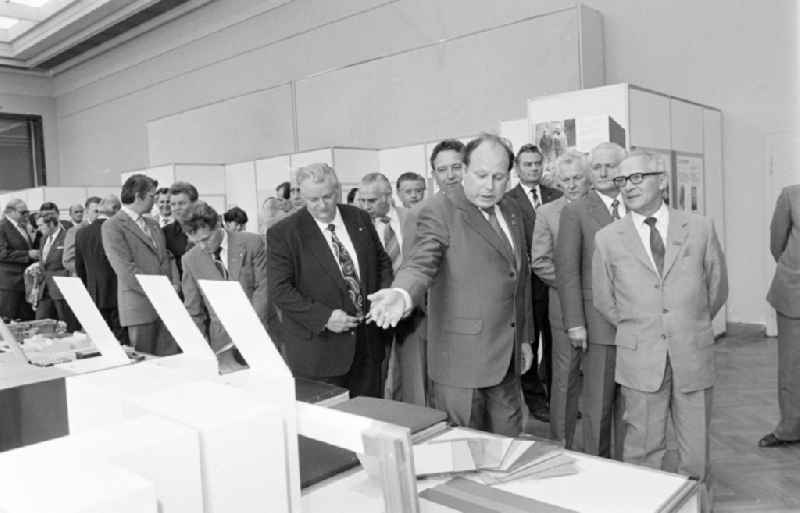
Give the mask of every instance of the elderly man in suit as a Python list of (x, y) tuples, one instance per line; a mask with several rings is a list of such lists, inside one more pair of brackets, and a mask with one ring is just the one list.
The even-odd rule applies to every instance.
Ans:
[(29, 211), (25, 202), (20, 199), (11, 199), (4, 207), (4, 216), (0, 223), (0, 318), (28, 320), (33, 319), (33, 312), (25, 298), (24, 272), (26, 267), (40, 258), (40, 251), (35, 249), (27, 227), (29, 220)]
[(325, 164), (313, 164), (298, 170), (296, 178), (306, 205), (272, 226), (267, 233), (267, 254), (270, 302), (279, 309), (281, 315), (271, 320), (277, 342), (294, 374), (324, 381), (348, 388), (353, 396), (364, 395), (382, 398), (381, 366), (385, 355), (386, 339), (392, 335), (362, 321), (369, 308), (367, 295), (390, 283), (392, 276), (391, 260), (384, 250), (370, 215), (356, 207), (339, 204), (340, 186), (334, 169)]
[(371, 320), (383, 327), (396, 325), (402, 316), (427, 300), (428, 324), (428, 368), (432, 383), (433, 406), (446, 412), (453, 424), (515, 436), (522, 431), (522, 402), (519, 377), (533, 362), (531, 343), (533, 334), (529, 268), (525, 246), (524, 225), (516, 203), (503, 197), (514, 157), (504, 140), (486, 133), (470, 142), (465, 148), (464, 161), (466, 168), (463, 187), (455, 187), (444, 195), (438, 195), (423, 207), (418, 218), (417, 240), (414, 249), (403, 264), (391, 287), (372, 295)]
[(67, 324), (67, 329), (71, 332), (76, 331), (79, 327), (76, 320), (53, 278), (57, 276), (67, 276), (68, 272), (64, 267), (62, 261), (66, 231), (61, 224), (58, 215), (52, 212), (47, 212), (38, 218), (38, 229), (42, 236), (42, 244), (40, 268), (40, 274), (41, 284), (39, 288), (38, 304), (35, 315), (36, 319), (55, 319), (63, 321)]
[[(548, 286), (536, 274), (532, 274), (532, 287), (535, 330), (533, 344), (534, 354), (538, 351), (540, 337), (542, 342), (542, 366), (535, 366), (521, 377), (522, 387), (526, 402), (533, 416), (541, 421), (549, 422), (548, 404), (552, 380), (551, 357), (553, 340), (548, 311)], [(515, 167), (519, 180), (518, 185), (507, 192), (507, 196), (517, 202), (523, 214), (526, 238), (526, 246), (529, 262), (531, 259), (532, 235), (534, 231), (538, 208), (562, 196), (562, 192), (557, 189), (541, 184), (543, 169), (543, 155), (534, 144), (527, 144), (520, 147), (515, 158)]]
[(780, 421), (774, 430), (763, 437), (757, 444), (761, 447), (772, 447), (800, 443), (800, 359), (800, 184), (783, 188), (777, 200), (770, 227), (770, 250), (776, 262), (776, 270), (767, 297), (768, 301), (776, 311), (778, 328), (778, 392), (780, 415)]
[[(81, 222), (73, 226), (66, 231), (62, 261), (63, 264), (71, 276), (76, 276), (75, 259), (75, 244), (77, 231), (91, 224), (97, 217), (98, 207), (102, 199), (93, 195), (87, 199), (81, 210)], [(72, 217), (73, 221), (76, 218)]]
[[(555, 251), (556, 280), (564, 324), (570, 342), (575, 350), (570, 354), (570, 359), (580, 359), (583, 370), (582, 407), (583, 450), (590, 454), (611, 458), (612, 433), (616, 433), (614, 457), (619, 458), (621, 447), (620, 411), (617, 407), (617, 387), (614, 380), (616, 349), (614, 343), (615, 327), (597, 311), (592, 302), (592, 256), (594, 252), (594, 238), (597, 231), (619, 218), (625, 212), (619, 191), (612, 179), (614, 171), (626, 154), (624, 149), (613, 143), (602, 143), (592, 150), (590, 162), (591, 181), (594, 189), (582, 199), (573, 202), (563, 208)], [(579, 365), (575, 361), (571, 366)]]
[(151, 211), (158, 182), (142, 174), (134, 174), (123, 183), (120, 197), (122, 204), (121, 210), (111, 218), (102, 224), (101, 230), (103, 246), (109, 261), (117, 276), (118, 306), (121, 326), (127, 327), (130, 343), (136, 350), (160, 356), (178, 353), (178, 347), (171, 338), (135, 276), (137, 274), (146, 274), (171, 276), (170, 262), (164, 236), (156, 221), (143, 215)]
[(81, 279), (104, 319), (118, 340), (124, 344), (129, 344), (127, 330), (121, 328), (117, 300), (117, 276), (107, 258), (102, 241), (102, 225), (120, 210), (121, 204), (117, 196), (111, 195), (101, 200), (96, 209), (97, 215), (91, 223), (75, 235), (75, 273)]
[(557, 158), (555, 180), (565, 194), (559, 198), (543, 205), (537, 211), (537, 218), (533, 233), (532, 256), (532, 270), (541, 281), (549, 288), (549, 319), (553, 337), (552, 356), (552, 382), (549, 405), (550, 409), (550, 428), (551, 438), (564, 442), (566, 448), (571, 448), (576, 424), (580, 391), (580, 351), (573, 348), (566, 334), (557, 288), (554, 250), (559, 231), (559, 223), (561, 212), (567, 204), (583, 198), (587, 194), (589, 179), (589, 164), (584, 154), (572, 148)]
[(263, 239), (255, 234), (237, 231), (227, 231), (220, 225), (219, 214), (204, 201), (197, 201), (186, 209), (183, 216), (183, 228), (193, 247), (182, 256), (184, 304), (187, 310), (217, 356), (221, 373), (231, 372), (241, 367), (235, 356), (235, 346), (200, 290), (198, 280), (213, 280), (238, 281), (260, 319), (266, 326), (267, 316), (267, 282), (266, 253)]
[(622, 191), (629, 212), (624, 218), (598, 231), (593, 262), (593, 295), (595, 307), (617, 328), (615, 340), (617, 348), (616, 380), (622, 387), (625, 429), (623, 460), (660, 469), (665, 451), (667, 419), (671, 418), (676, 436), (679, 461), (678, 472), (705, 482), (709, 476), (709, 431), (712, 388), (715, 377), (712, 320), (726, 300), (728, 291), (725, 260), (711, 221), (700, 216), (668, 208), (662, 197), (668, 182), (667, 174), (659, 170), (654, 155), (639, 151), (631, 153), (616, 169), (613, 181)]

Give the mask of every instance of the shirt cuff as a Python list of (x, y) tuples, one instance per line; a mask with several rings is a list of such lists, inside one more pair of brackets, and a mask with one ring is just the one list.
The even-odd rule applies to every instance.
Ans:
[(568, 328), (567, 332), (569, 333), (573, 333), (579, 330), (585, 330), (585, 326), (577, 326), (569, 328)]
[(409, 292), (402, 288), (396, 287), (391, 290), (394, 290), (400, 292), (403, 298), (404, 304), (403, 317), (407, 316), (413, 308), (413, 303)]

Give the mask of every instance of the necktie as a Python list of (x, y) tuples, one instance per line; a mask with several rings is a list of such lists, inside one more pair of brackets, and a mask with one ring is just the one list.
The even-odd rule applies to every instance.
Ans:
[(620, 220), (619, 205), (620, 203), (618, 199), (614, 199), (611, 204), (612, 209), (611, 216), (612, 214), (612, 219), (616, 220)]
[(215, 265), (225, 280), (228, 280), (228, 272), (223, 262), (221, 257), (222, 247), (220, 244), (214, 251), (214, 261)]
[(657, 219), (654, 217), (649, 217), (644, 221), (650, 227), (650, 246), (653, 258), (657, 267), (659, 275), (663, 275), (665, 252), (665, 247), (661, 236), (656, 226)]
[(53, 239), (53, 235), (49, 235), (46, 240), (44, 244), (41, 256), (41, 262), (45, 262), (50, 251), (52, 245)]
[(136, 223), (147, 237), (149, 238), (153, 246), (157, 247), (155, 240), (144, 218), (141, 215), (136, 221)]
[(538, 209), (541, 205), (541, 201), (537, 192), (537, 188), (532, 188), (531, 190), (531, 194), (533, 201), (534, 209)]
[(392, 262), (392, 266), (395, 271), (399, 268), (401, 257), (401, 252), (398, 239), (390, 223), (390, 219), (388, 216), (380, 217), (380, 220), (385, 226), (383, 241), (384, 248)]
[(354, 267), (354, 263), (350, 254), (336, 235), (334, 224), (329, 224), (327, 228), (330, 232), (335, 254), (348, 290), (348, 294), (356, 309), (355, 315), (359, 317), (363, 315), (363, 298), (359, 281)]
[(507, 254), (514, 259), (514, 252), (509, 240), (505, 233), (502, 229), (497, 218), (495, 207), (491, 207), (486, 209), (481, 209), (488, 215), (488, 221), (491, 226), (498, 235), (503, 243), (503, 247)]

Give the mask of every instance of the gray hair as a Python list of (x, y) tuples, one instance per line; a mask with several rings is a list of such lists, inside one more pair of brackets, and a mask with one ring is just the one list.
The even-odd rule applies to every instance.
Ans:
[(596, 151), (601, 150), (611, 150), (615, 151), (617, 155), (617, 159), (618, 163), (619, 163), (627, 157), (628, 153), (623, 147), (616, 143), (612, 142), (602, 142), (596, 146), (592, 149), (591, 153), (592, 157)]
[(19, 205), (23, 205), (26, 203), (22, 199), (18, 198), (13, 198), (7, 202), (4, 208), (4, 214), (8, 214), (8, 213), (16, 211)]
[(584, 175), (588, 176), (590, 169), (589, 161), (586, 155), (582, 152), (573, 147), (568, 149), (556, 159), (556, 175), (560, 178), (563, 170), (579, 169)]
[(299, 168), (296, 173), (296, 182), (298, 186), (306, 180), (312, 180), (313, 183), (321, 183), (330, 178), (338, 187), (339, 181), (334, 169), (326, 163), (314, 163), (307, 166)]
[(381, 173), (377, 172), (372, 172), (374, 173), (369, 173), (363, 176), (361, 180), (361, 186), (363, 187), (371, 185), (377, 183), (381, 183), (383, 186), (383, 190), (385, 194), (392, 194), (392, 187), (391, 183), (387, 177)]
[(121, 203), (118, 197), (112, 194), (107, 196), (103, 198), (98, 206), (98, 212), (104, 215), (111, 217), (119, 211), (121, 207)]

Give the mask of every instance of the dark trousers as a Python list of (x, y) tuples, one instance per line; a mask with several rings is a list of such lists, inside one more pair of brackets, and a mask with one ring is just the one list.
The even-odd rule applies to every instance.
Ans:
[(540, 366), (535, 364), (521, 377), (521, 383), (525, 400), (530, 409), (542, 407), (547, 407), (552, 379), (552, 346), (553, 342), (548, 313), (548, 300), (546, 296), (544, 299), (535, 299), (533, 303), (534, 322), (535, 326), (534, 333), (534, 343), (532, 347), (535, 356), (538, 351), (538, 345), (541, 337), (542, 349), (542, 358)]
[(25, 299), (25, 292), (14, 290), (0, 290), (0, 317), (10, 320), (20, 320), (27, 321), (34, 319), (34, 314), (30, 304)]
[(174, 340), (165, 328), (160, 320), (149, 323), (127, 326), (128, 337), (132, 346), (138, 352), (146, 353), (157, 356), (167, 356), (180, 353), (180, 350)]
[(360, 326), (356, 332), (356, 347), (354, 357), (349, 371), (345, 375), (326, 377), (311, 377), (311, 379), (328, 383), (348, 389), (351, 397), (364, 396), (383, 398), (384, 385), (382, 368), (386, 350), (384, 341), (367, 340), (366, 331)]

